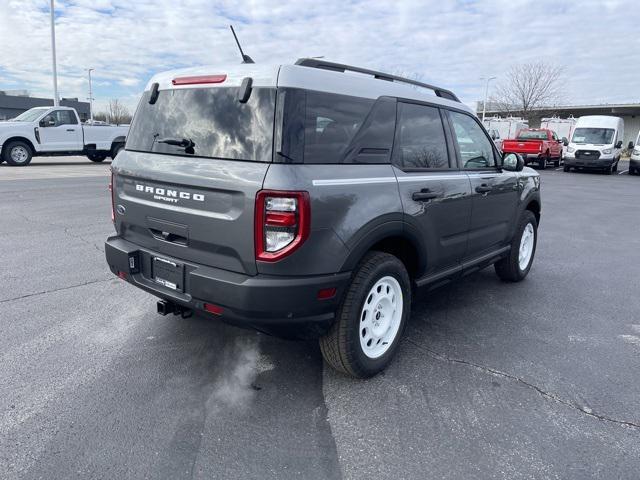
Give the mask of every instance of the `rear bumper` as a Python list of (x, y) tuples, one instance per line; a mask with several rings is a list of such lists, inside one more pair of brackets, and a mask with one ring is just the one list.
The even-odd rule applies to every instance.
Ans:
[[(297, 338), (313, 338), (325, 334), (331, 325), (340, 300), (350, 278), (351, 272), (343, 272), (332, 275), (291, 277), (260, 275), (251, 276), (182, 261), (178, 259), (170, 259), (185, 265), (183, 291), (175, 291), (152, 280), (151, 267), (153, 255), (167, 257), (136, 245), (115, 235), (106, 240), (105, 249), (106, 260), (112, 272), (132, 284), (160, 298), (215, 318), (216, 316), (205, 311), (204, 304), (209, 303), (222, 307), (223, 311), (219, 318), (227, 322), (284, 337)], [(330, 299), (318, 300), (318, 290), (336, 287), (336, 294)], [(130, 257), (136, 258), (136, 267), (132, 273), (129, 262)]]

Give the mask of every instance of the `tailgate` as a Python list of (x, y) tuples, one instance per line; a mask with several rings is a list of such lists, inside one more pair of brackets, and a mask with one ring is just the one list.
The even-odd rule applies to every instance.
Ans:
[(509, 152), (531, 154), (537, 154), (541, 152), (542, 140), (505, 140), (503, 143), (503, 152)]
[(261, 189), (269, 164), (260, 162), (248, 162), (124, 151), (113, 165), (114, 177), (114, 201), (116, 213), (116, 229), (121, 237), (136, 244), (172, 258), (250, 275), (256, 274), (254, 246), (254, 212), (256, 192)]

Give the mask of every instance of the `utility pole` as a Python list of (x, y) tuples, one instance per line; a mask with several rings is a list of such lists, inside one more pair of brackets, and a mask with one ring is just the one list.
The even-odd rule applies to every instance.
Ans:
[[(488, 94), (489, 82), (492, 80), (496, 79), (496, 77), (491, 77), (486, 79), (486, 83), (485, 94), (483, 104), (482, 121), (484, 125), (484, 123), (486, 110), (486, 105)], [(485, 78), (481, 78), (482, 81)]]
[(56, 51), (55, 32), (55, 21), (54, 4), (54, 0), (50, 0), (50, 9), (51, 31), (52, 62), (53, 66), (53, 73), (54, 101), (54, 106), (59, 106), (59, 101), (57, 81)]
[(90, 119), (93, 123), (93, 111), (92, 104), (93, 100), (92, 93), (92, 86), (91, 73), (94, 69), (89, 67), (88, 71), (89, 91), (89, 100), (90, 106), (89, 104), (90, 112)]

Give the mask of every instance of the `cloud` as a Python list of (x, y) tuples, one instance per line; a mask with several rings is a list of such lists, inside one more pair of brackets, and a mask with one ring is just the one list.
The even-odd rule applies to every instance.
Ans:
[[(389, 71), (402, 71), (454, 90), (466, 103), (472, 104), (484, 95), (480, 76), (500, 76), (514, 63), (550, 60), (565, 67), (567, 101), (587, 103), (640, 101), (637, 87), (640, 70), (637, 60), (640, 44), (636, 36), (638, 7), (636, 0), (604, 1), (526, 0), (461, 1), (411, 0), (395, 2), (384, 0), (327, 1), (307, 0), (272, 2), (257, 0), (191, 0), (183, 2), (172, 0), (57, 0), (56, 34), (61, 96), (85, 98), (87, 94), (86, 68), (93, 67), (94, 93), (98, 104), (120, 97), (132, 109), (148, 78), (154, 73), (175, 67), (236, 62), (240, 57), (227, 25), (233, 22), (246, 52), (259, 62), (291, 62), (302, 56), (324, 56), (329, 59)], [(48, 0), (0, 0), (0, 87), (27, 88), (38, 94), (51, 95), (51, 69)]]

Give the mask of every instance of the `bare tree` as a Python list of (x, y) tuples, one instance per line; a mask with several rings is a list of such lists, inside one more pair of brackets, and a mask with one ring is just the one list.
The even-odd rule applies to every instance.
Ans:
[(496, 86), (496, 92), (491, 99), (493, 107), (501, 111), (518, 115), (528, 119), (532, 110), (538, 110), (548, 108), (549, 111), (553, 111), (553, 107), (559, 103), (563, 95), (562, 75), (563, 71), (562, 67), (552, 65), (541, 62), (513, 65), (507, 73), (505, 80)]
[(130, 123), (131, 119), (131, 115), (127, 107), (122, 104), (118, 99), (110, 99), (108, 106), (108, 110), (107, 114), (109, 123), (119, 125), (125, 123)]
[(95, 112), (93, 116), (95, 121), (100, 121), (107, 122), (108, 118), (108, 116), (107, 112)]

